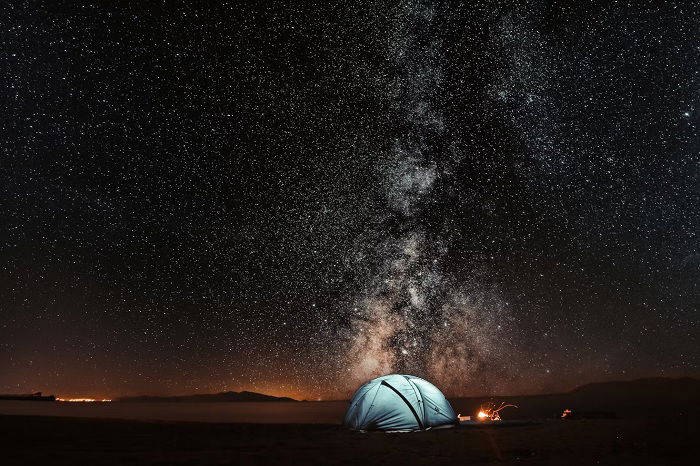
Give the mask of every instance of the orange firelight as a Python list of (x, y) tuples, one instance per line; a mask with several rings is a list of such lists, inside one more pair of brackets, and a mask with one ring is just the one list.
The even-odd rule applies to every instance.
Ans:
[(487, 420), (496, 421), (501, 421), (500, 411), (508, 407), (512, 407), (517, 408), (517, 406), (512, 404), (506, 404), (505, 402), (501, 402), (501, 403), (498, 407), (493, 403), (488, 403), (480, 406), (477, 416), (478, 420), (483, 421)]

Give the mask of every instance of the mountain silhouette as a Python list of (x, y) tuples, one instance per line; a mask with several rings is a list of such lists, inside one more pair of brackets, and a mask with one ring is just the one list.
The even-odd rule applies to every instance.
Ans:
[(234, 391), (229, 391), (212, 394), (199, 394), (175, 396), (153, 396), (147, 395), (120, 397), (113, 401), (120, 402), (279, 402), (281, 401), (288, 402), (297, 400), (287, 397), (278, 397), (247, 391), (236, 392)]

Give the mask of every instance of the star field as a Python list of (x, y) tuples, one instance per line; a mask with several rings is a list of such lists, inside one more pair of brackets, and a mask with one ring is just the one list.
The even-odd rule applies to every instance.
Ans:
[(403, 371), (428, 378), (450, 395), (544, 392), (569, 389), (586, 382), (661, 375), (699, 375), (700, 243), (700, 8), (691, 2), (471, 2), (404, 0), (395, 2), (253, 2), (200, 5), (171, 2), (74, 4), (42, 1), (10, 2), (0, 7), (1, 144), (0, 175), (0, 392), (46, 391), (66, 396), (107, 396), (249, 390), (301, 398), (342, 398), (371, 376)]

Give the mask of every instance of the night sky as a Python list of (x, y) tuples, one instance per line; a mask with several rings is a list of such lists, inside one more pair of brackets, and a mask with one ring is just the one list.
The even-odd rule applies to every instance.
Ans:
[(63, 396), (106, 396), (251, 390), (300, 398), (346, 398), (367, 378), (395, 371), (427, 377), (449, 395), (538, 393), (570, 389), (583, 383), (650, 376), (700, 375), (700, 6), (695, 1), (492, 1), (474, 2), (405, 0), (365, 2), (111, 2), (8, 1), (0, 10), (0, 393), (42, 391)]

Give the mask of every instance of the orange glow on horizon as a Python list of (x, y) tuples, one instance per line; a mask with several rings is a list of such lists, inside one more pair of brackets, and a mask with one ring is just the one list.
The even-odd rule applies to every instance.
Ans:
[(57, 401), (66, 402), (110, 402), (113, 400), (109, 399), (105, 399), (85, 398), (56, 398)]
[(329, 398), (320, 396), (312, 390), (304, 390), (303, 388), (272, 384), (266, 385), (255, 385), (251, 386), (211, 386), (205, 387), (185, 388), (176, 391), (166, 390), (143, 391), (127, 390), (120, 392), (95, 393), (75, 392), (67, 391), (56, 397), (56, 401), (69, 402), (109, 402), (122, 397), (143, 396), (159, 396), (163, 397), (176, 396), (187, 396), (201, 394), (217, 394), (227, 392), (252, 392), (275, 397), (288, 397), (300, 401), (304, 400), (311, 401), (321, 401)]

